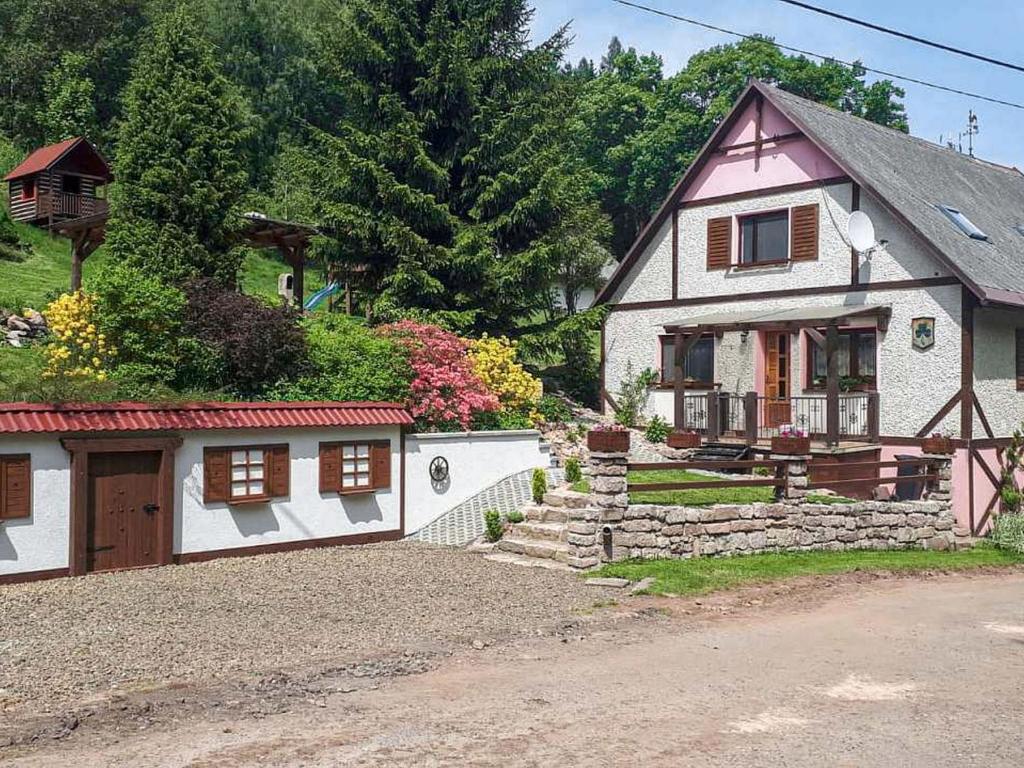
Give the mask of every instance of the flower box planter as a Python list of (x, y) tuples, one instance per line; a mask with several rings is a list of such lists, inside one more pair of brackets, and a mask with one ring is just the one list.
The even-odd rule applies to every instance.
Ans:
[(810, 454), (810, 437), (786, 436), (777, 436), (771, 438), (771, 449), (773, 454), (801, 456)]
[(667, 445), (674, 449), (684, 449), (699, 448), (701, 444), (701, 437), (699, 433), (674, 431), (667, 436)]
[(922, 452), (926, 454), (932, 454), (949, 455), (954, 453), (954, 447), (952, 438), (939, 436), (925, 437), (922, 442)]
[(590, 452), (605, 453), (628, 453), (630, 445), (630, 433), (627, 429), (620, 430), (592, 430), (587, 433), (587, 445)]

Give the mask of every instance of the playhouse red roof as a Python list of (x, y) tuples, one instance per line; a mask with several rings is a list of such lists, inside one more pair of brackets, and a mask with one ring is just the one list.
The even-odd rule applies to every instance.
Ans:
[(22, 177), (38, 173), (48, 169), (80, 143), (84, 143), (91, 157), (91, 161), (97, 164), (96, 171), (102, 170), (104, 175), (109, 175), (110, 171), (106, 163), (96, 150), (84, 138), (75, 137), (57, 143), (40, 148), (30, 153), (28, 157), (5, 176), (3, 181), (10, 181)]
[(202, 402), (178, 404), (160, 404), (133, 402), (69, 404), (0, 403), (0, 433), (26, 433), (125, 432), (151, 430), (195, 430), (397, 425), (412, 425), (413, 419), (401, 404), (384, 402), (328, 402), (240, 402)]

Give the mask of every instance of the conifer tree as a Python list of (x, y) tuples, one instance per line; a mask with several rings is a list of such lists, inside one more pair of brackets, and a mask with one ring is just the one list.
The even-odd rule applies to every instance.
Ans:
[(88, 73), (88, 60), (82, 53), (66, 52), (61, 58), (57, 66), (46, 75), (43, 86), (44, 102), (37, 119), (45, 132), (45, 140), (49, 143), (59, 142), (72, 137), (85, 136), (96, 140), (97, 126), (95, 103), (95, 86)]
[(239, 264), (238, 251), (231, 248), (235, 208), (247, 186), (246, 163), (241, 148), (245, 138), (245, 112), (236, 91), (220, 71), (210, 44), (200, 35), (195, 17), (182, 6), (158, 20), (139, 54), (125, 97), (124, 117), (120, 127), (115, 158), (116, 181), (106, 243), (115, 257), (175, 284), (197, 276), (212, 277), (225, 284), (234, 284)]

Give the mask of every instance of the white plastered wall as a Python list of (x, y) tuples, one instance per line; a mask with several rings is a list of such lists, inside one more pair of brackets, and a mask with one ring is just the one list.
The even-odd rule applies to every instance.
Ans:
[[(188, 553), (399, 530), (401, 481), (400, 430), (395, 426), (354, 427), (183, 432), (183, 443), (175, 455), (175, 514), (174, 553)], [(203, 447), (256, 445), (289, 444), (290, 465), (290, 496), (266, 503), (231, 506), (225, 503), (203, 504)], [(342, 496), (335, 492), (321, 494), (319, 490), (319, 442), (384, 439), (391, 441), (391, 487), (366, 494)]]
[[(983, 308), (975, 311), (975, 386), (975, 392), (996, 437), (1011, 435), (1024, 419), (1024, 392), (1017, 391), (1016, 378), (1016, 367), (1015, 336), (1017, 328), (1024, 328), (1024, 311)], [(987, 436), (976, 413), (974, 428), (975, 437)]]
[(63, 449), (56, 435), (9, 435), (0, 437), (0, 454), (31, 454), (31, 516), (27, 518), (0, 521), (0, 575), (67, 568), (69, 559), (70, 494), (70, 455)]
[[(534, 430), (511, 430), (491, 432), (443, 433), (410, 434), (406, 436), (406, 474), (407, 490), (406, 513), (406, 534), (414, 533), (446, 512), (502, 479), (527, 470), (551, 465), (549, 454), (540, 442), (540, 433)], [(439, 456), (447, 459), (449, 474), (447, 481), (432, 482), (429, 472), (430, 463)]]

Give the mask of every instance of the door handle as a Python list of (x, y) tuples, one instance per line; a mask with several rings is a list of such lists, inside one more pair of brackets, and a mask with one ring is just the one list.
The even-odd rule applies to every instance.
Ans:
[(151, 515), (155, 513), (159, 510), (159, 505), (151, 503), (149, 504), (145, 504), (142, 509), (146, 513)]

